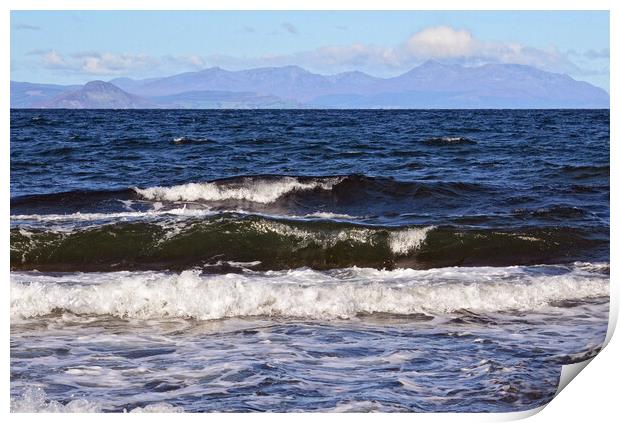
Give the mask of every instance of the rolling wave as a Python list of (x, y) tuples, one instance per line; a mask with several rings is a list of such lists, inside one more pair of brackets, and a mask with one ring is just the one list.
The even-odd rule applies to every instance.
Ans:
[(111, 205), (120, 201), (137, 200), (168, 202), (191, 202), (224, 203), (229, 205), (253, 203), (266, 205), (281, 202), (283, 206), (289, 206), (296, 203), (317, 201), (343, 205), (379, 200), (397, 202), (407, 199), (421, 200), (427, 198), (455, 198), (492, 191), (489, 187), (479, 184), (463, 182), (400, 181), (390, 178), (372, 177), (359, 175), (310, 177), (304, 176), (259, 175), (228, 178), (204, 182), (194, 182), (177, 185), (150, 187), (138, 187), (114, 190), (88, 191), (74, 191), (16, 197), (11, 199), (11, 209), (13, 214), (33, 214), (33, 211), (47, 213), (51, 210), (62, 210), (67, 213), (89, 210), (96, 204)]
[(272, 179), (245, 177), (225, 181), (198, 183), (191, 183), (168, 187), (135, 188), (136, 192), (142, 197), (149, 200), (168, 201), (197, 201), (201, 200), (208, 201), (241, 200), (260, 203), (271, 203), (289, 192), (318, 189), (331, 190), (342, 178), (302, 178), (286, 176)]
[(598, 234), (592, 230), (556, 227), (507, 230), (481, 229), (466, 229), (449, 226), (408, 226), (402, 227), (367, 225), (331, 220), (281, 220), (251, 215), (224, 214), (208, 217), (156, 222), (126, 222), (67, 229), (12, 228), (10, 233), (11, 249), (11, 266), (12, 270), (93, 271), (131, 269), (161, 269), (182, 270), (192, 266), (202, 266), (223, 261), (251, 262), (260, 261), (259, 270), (294, 268), (306, 266), (316, 269), (340, 268), (354, 266), (381, 268), (411, 267), (420, 269), (445, 266), (465, 266), (555, 263), (572, 261), (604, 254), (607, 246), (606, 234)]
[(530, 311), (569, 302), (610, 295), (608, 276), (588, 272), (579, 267), (541, 266), (538, 268), (516, 267), (490, 268), (448, 268), (423, 271), (408, 269), (390, 271), (360, 268), (351, 268), (338, 271), (322, 272), (306, 269), (219, 275), (201, 275), (199, 271), (185, 271), (179, 274), (152, 272), (121, 272), (56, 276), (27, 273), (14, 273), (11, 277), (11, 316), (18, 318), (30, 318), (60, 311), (83, 315), (109, 315), (125, 318), (151, 319), (156, 318), (190, 318), (202, 320), (255, 316), (319, 319), (351, 318), (355, 316), (378, 313), (405, 315), (419, 314), (438, 315), (465, 310), (475, 312)]

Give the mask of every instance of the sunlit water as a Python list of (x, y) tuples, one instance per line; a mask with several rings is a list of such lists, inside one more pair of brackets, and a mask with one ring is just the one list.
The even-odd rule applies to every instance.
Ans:
[(588, 359), (598, 352), (607, 332), (609, 278), (609, 111), (29, 111), (11, 112), (11, 410), (16, 411), (519, 411), (550, 402), (556, 390), (562, 365)]

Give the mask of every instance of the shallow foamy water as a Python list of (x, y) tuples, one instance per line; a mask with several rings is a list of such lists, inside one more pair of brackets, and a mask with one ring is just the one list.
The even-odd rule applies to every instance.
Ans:
[(13, 411), (399, 411), (512, 411), (532, 408), (550, 401), (557, 387), (561, 365), (589, 357), (597, 352), (607, 332), (608, 281), (606, 266), (580, 263), (570, 266), (556, 266), (380, 271), (372, 269), (345, 269), (335, 272), (318, 272), (307, 269), (279, 272), (249, 272), (243, 274), (205, 275), (197, 273), (125, 272), (93, 274), (41, 274), (37, 272), (14, 273), (12, 280), (11, 390)]

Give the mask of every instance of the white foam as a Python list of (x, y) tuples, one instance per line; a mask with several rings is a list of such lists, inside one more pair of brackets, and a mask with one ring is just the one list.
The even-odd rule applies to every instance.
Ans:
[(185, 207), (163, 210), (155, 206), (152, 210), (141, 212), (137, 211), (129, 212), (105, 213), (82, 213), (78, 212), (69, 214), (47, 214), (11, 215), (11, 220), (46, 222), (83, 221), (92, 221), (117, 219), (121, 220), (128, 219), (142, 219), (157, 218), (163, 216), (200, 217), (218, 214), (208, 209), (197, 209)]
[(105, 213), (83, 213), (79, 212), (64, 214), (32, 214), (10, 215), (10, 219), (14, 221), (55, 222), (92, 221), (153, 219), (166, 216), (187, 217), (205, 217), (214, 216), (219, 214), (232, 213), (261, 216), (271, 218), (281, 218), (304, 219), (310, 218), (327, 219), (346, 219), (350, 220), (359, 219), (360, 217), (342, 214), (327, 212), (316, 212), (303, 215), (271, 214), (254, 212), (242, 209), (235, 209), (213, 210), (209, 208), (188, 208), (186, 205), (181, 208), (163, 209), (162, 203), (156, 202), (151, 210), (143, 211), (136, 211)]
[(181, 413), (185, 410), (181, 407), (174, 406), (170, 404), (161, 402), (163, 403), (156, 403), (147, 405), (144, 407), (137, 407), (131, 410), (131, 413)]
[(205, 320), (241, 316), (275, 316), (317, 319), (351, 318), (361, 313), (428, 314), (444, 314), (463, 309), (481, 312), (509, 310), (534, 310), (549, 306), (551, 302), (609, 296), (609, 279), (606, 275), (588, 273), (577, 269), (560, 274), (529, 271), (523, 267), (444, 268), (421, 271), (409, 269), (389, 271), (354, 268), (325, 272), (304, 269), (219, 275), (200, 275), (198, 271), (186, 271), (180, 274), (170, 274), (155, 272), (124, 272), (55, 276), (33, 273), (11, 273), (11, 317), (17, 319), (45, 315), (58, 309), (78, 314), (108, 315), (142, 319), (177, 317)]
[(388, 411), (389, 407), (385, 406), (378, 401), (366, 400), (354, 400), (338, 403), (333, 407), (327, 410), (327, 411), (335, 413), (344, 413), (351, 412), (362, 413), (375, 412)]
[[(377, 242), (376, 235), (384, 231), (384, 229), (364, 228), (346, 228), (328, 231), (314, 231), (303, 229), (277, 222), (269, 221), (258, 221), (251, 223), (255, 231), (267, 233), (275, 233), (281, 236), (288, 236), (296, 238), (300, 241), (296, 248), (304, 248), (310, 243), (316, 243), (320, 245), (324, 248), (328, 248), (332, 247), (339, 242), (352, 242), (373, 245)], [(404, 230), (390, 232), (388, 236), (388, 246), (393, 253), (397, 255), (405, 255), (419, 248), (426, 240), (427, 233), (435, 228), (435, 226), (427, 226), (429, 227), (411, 228)]]
[[(97, 402), (85, 399), (76, 399), (64, 404), (54, 400), (48, 399), (46, 393), (42, 388), (32, 386), (27, 388), (18, 397), (11, 397), (10, 402), (10, 411), (18, 413), (99, 413), (103, 411), (101, 405)], [(145, 405), (144, 407), (136, 407), (129, 412), (133, 413), (160, 413), (183, 412), (183, 408), (174, 406), (164, 402)]]
[(405, 255), (419, 248), (426, 239), (427, 233), (435, 228), (435, 226), (428, 226), (430, 227), (416, 228), (411, 228), (406, 230), (393, 232), (390, 233), (388, 242), (391, 250), (394, 254), (401, 255)]
[(296, 177), (283, 177), (273, 180), (266, 180), (246, 178), (241, 182), (217, 183), (213, 182), (193, 183), (167, 187), (158, 186), (144, 189), (133, 188), (139, 195), (150, 200), (181, 201), (194, 201), (203, 200), (207, 201), (242, 200), (259, 203), (271, 203), (289, 192), (319, 188), (328, 190), (341, 181), (342, 178), (328, 178), (320, 181), (314, 180), (305, 182)]
[(359, 217), (346, 214), (333, 213), (329, 212), (316, 212), (308, 214), (301, 216), (290, 216), (293, 217), (309, 218), (330, 219), (358, 219)]
[(48, 400), (44, 390), (38, 387), (29, 387), (20, 396), (11, 398), (10, 403), (10, 411), (20, 413), (85, 413), (102, 412), (101, 406), (98, 403), (82, 399), (73, 400), (64, 405), (57, 401), (53, 400)]
[(362, 244), (365, 243), (372, 245), (374, 241), (373, 236), (377, 231), (373, 229), (365, 228), (344, 228), (339, 230), (323, 231), (316, 231), (308, 230), (273, 221), (263, 220), (265, 221), (255, 221), (251, 223), (253, 229), (258, 232), (267, 233), (274, 233), (280, 236), (285, 236), (297, 238), (300, 241), (296, 244), (295, 249), (300, 249), (305, 248), (308, 244), (313, 243), (319, 244), (324, 248), (328, 248), (332, 247), (338, 243), (348, 241)]
[(581, 262), (575, 262), (574, 264), (576, 268), (589, 272), (604, 273), (609, 273), (610, 269), (610, 264), (602, 262), (597, 263)]

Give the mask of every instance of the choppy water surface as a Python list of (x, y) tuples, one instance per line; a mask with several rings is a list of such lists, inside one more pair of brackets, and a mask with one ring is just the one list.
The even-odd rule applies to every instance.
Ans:
[(548, 403), (557, 388), (561, 365), (590, 357), (597, 352), (606, 334), (609, 290), (609, 111), (26, 111), (11, 112), (11, 406), (14, 411), (515, 411)]

